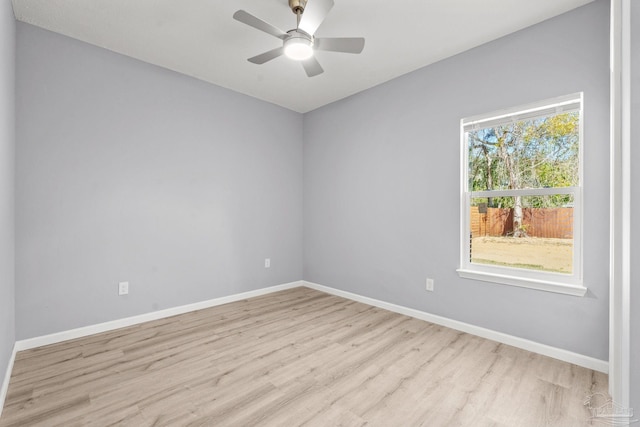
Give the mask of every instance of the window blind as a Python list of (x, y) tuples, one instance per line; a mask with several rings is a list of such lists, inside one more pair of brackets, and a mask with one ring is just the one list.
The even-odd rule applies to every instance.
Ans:
[(582, 101), (581, 97), (572, 96), (570, 99), (561, 99), (557, 102), (550, 105), (521, 107), (521, 109), (515, 109), (498, 113), (488, 117), (478, 116), (462, 120), (463, 128), (465, 132), (494, 127), (503, 125), (507, 125), (521, 121), (531, 120), (571, 112), (580, 112)]

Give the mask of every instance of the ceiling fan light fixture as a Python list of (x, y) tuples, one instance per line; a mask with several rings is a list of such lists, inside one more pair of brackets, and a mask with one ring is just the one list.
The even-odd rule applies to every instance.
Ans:
[(365, 40), (361, 37), (357, 38), (316, 38), (314, 35), (334, 5), (334, 0), (314, 0), (310, 3), (306, 0), (288, 0), (290, 8), (297, 18), (297, 24), (295, 28), (285, 32), (270, 24), (243, 10), (237, 10), (233, 15), (234, 19), (246, 25), (275, 37), (282, 41), (281, 46), (246, 59), (251, 63), (261, 65), (281, 56), (285, 56), (300, 63), (308, 77), (314, 77), (324, 72), (323, 68), (314, 56), (316, 50), (357, 54), (362, 52)]
[(299, 61), (305, 60), (311, 58), (313, 55), (313, 43), (311, 39), (301, 34), (296, 32), (284, 41), (284, 54), (291, 59)]

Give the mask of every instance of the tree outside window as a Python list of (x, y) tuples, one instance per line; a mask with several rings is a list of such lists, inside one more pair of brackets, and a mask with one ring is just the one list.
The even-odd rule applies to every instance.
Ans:
[(581, 177), (582, 94), (577, 94), (518, 108), (461, 120), (463, 148), (463, 191), (461, 255), (461, 276), (473, 272), (481, 273), (480, 280), (491, 280), (491, 275), (500, 276), (498, 282), (515, 282), (519, 280), (563, 284), (581, 287)]

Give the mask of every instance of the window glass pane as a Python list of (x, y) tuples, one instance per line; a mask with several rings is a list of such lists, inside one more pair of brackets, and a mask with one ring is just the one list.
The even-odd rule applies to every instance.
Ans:
[(471, 244), (470, 259), (472, 263), (569, 274), (573, 274), (573, 251), (574, 243), (573, 234), (574, 202), (573, 195), (530, 196), (489, 198), (471, 198), (470, 215)]
[(516, 121), (506, 124), (466, 132), (468, 155), (468, 179), (469, 191), (501, 190), (512, 189), (570, 187), (579, 185), (579, 112), (570, 112), (540, 118)]

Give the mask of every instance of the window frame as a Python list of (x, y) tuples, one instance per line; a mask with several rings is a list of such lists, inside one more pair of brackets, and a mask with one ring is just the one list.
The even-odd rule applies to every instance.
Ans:
[[(461, 119), (460, 123), (461, 139), (460, 244), (460, 263), (457, 271), (460, 277), (494, 283), (528, 288), (557, 293), (579, 296), (584, 296), (588, 290), (583, 285), (582, 269), (583, 247), (583, 196), (584, 104), (583, 93), (581, 92), (494, 112)], [(510, 121), (517, 121), (542, 117), (564, 113), (574, 111), (579, 112), (578, 171), (578, 186), (566, 187), (473, 191), (469, 191), (469, 170), (468, 139), (467, 135), (470, 130), (486, 128)], [(521, 268), (472, 263), (470, 259), (470, 234), (471, 199), (491, 196), (495, 197), (520, 196), (539, 196), (571, 193), (573, 197), (573, 266), (571, 274), (532, 270)]]

